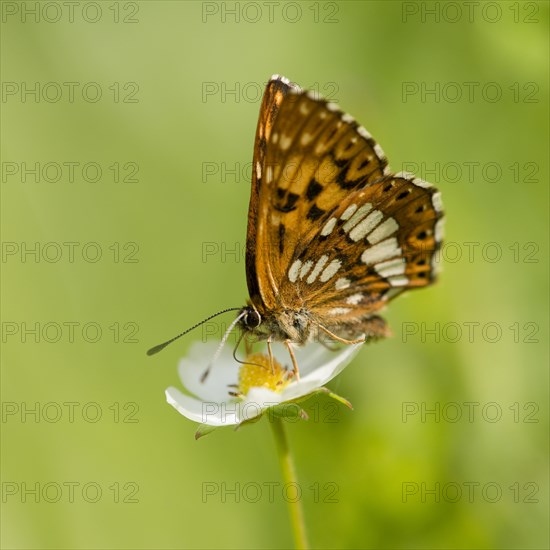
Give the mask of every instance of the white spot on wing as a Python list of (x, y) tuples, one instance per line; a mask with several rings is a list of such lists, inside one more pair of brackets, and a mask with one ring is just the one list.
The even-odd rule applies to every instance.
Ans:
[(395, 174), (396, 179), (397, 178), (401, 178), (409, 180), (413, 180), (415, 179), (415, 175), (409, 172), (405, 171), (401, 171)]
[(321, 275), (320, 280), (321, 282), (325, 282), (332, 278), (340, 268), (342, 264), (340, 260), (335, 259), (326, 267)]
[(314, 90), (308, 90), (306, 93), (307, 96), (311, 99), (315, 101), (319, 101), (321, 98), (322, 97), (320, 93)]
[(443, 208), (441, 196), (441, 192), (437, 192), (432, 195), (432, 204), (436, 212), (442, 212)]
[(374, 266), (378, 274), (383, 277), (386, 278), (405, 274), (406, 263), (404, 259), (400, 257), (395, 259), (379, 263)]
[(309, 271), (313, 265), (313, 263), (310, 259), (303, 264), (303, 265), (300, 271), (299, 278), (302, 279)]
[(357, 209), (358, 208), (356, 204), (352, 204), (344, 211), (340, 218), (342, 220), (348, 220)]
[(403, 276), (398, 276), (394, 277), (390, 277), (388, 280), (392, 287), (398, 287), (405, 286), (407, 285), (409, 281), (407, 277)]
[(348, 232), (354, 228), (367, 214), (372, 208), (372, 204), (366, 203), (358, 209), (348, 221), (344, 224), (343, 229), (346, 232)]
[(373, 231), (368, 235), (367, 239), (371, 244), (375, 244), (385, 239), (393, 234), (400, 227), (393, 217), (389, 217)]
[(377, 143), (375, 143), (373, 148), (378, 158), (383, 159), (385, 158), (385, 154), (383, 150), (379, 144)]
[(284, 83), (285, 84), (289, 85), (290, 83), (289, 79), (283, 76), (278, 74), (273, 74), (270, 80), (272, 81), (276, 81), (278, 80)]
[(432, 275), (435, 276), (441, 272), (441, 260), (439, 251), (436, 252), (436, 253), (432, 255), (431, 260), (430, 262), (432, 271)]
[(344, 113), (341, 118), (345, 122), (350, 123), (354, 121), (354, 118), (350, 115), (348, 113)]
[(352, 240), (356, 242), (362, 239), (376, 227), (380, 222), (383, 218), (383, 214), (378, 210), (374, 210), (363, 220), (355, 227), (350, 231), (349, 235)]
[(336, 282), (334, 287), (338, 290), (347, 289), (350, 285), (350, 280), (346, 278), (339, 278)]
[(260, 179), (262, 174), (261, 169), (260, 161), (259, 163), (257, 160), (256, 165), (256, 175), (257, 179)]
[(305, 146), (306, 145), (311, 141), (312, 141), (312, 135), (306, 132), (305, 131), (302, 135), (301, 140), (301, 145)]
[(435, 238), (436, 242), (441, 242), (443, 238), (443, 236), (444, 218), (437, 220), (435, 227)]
[(321, 232), (321, 236), (328, 236), (333, 230), (336, 224), (337, 220), (336, 218), (332, 217), (325, 225), (322, 230)]
[(279, 136), (280, 135), (276, 132), (275, 131), (272, 135), (271, 140), (273, 144), (276, 144), (278, 140)]
[(410, 182), (419, 187), (425, 188), (429, 188), (433, 187), (432, 184), (421, 179), (416, 177), (413, 173), (402, 171), (394, 175), (397, 178), (401, 178), (409, 180)]
[(310, 274), (306, 281), (307, 283), (312, 284), (316, 279), (328, 260), (328, 255), (323, 255), (317, 262), (313, 270)]
[(328, 102), (326, 105), (326, 108), (330, 111), (339, 111), (339, 109), (338, 105), (332, 102)]
[(292, 142), (292, 138), (288, 136), (281, 136), (280, 143), (279, 145), (282, 150), (287, 150), (290, 146)]
[(361, 260), (368, 265), (374, 265), (378, 263), (392, 258), (401, 254), (401, 250), (397, 242), (397, 238), (390, 238), (366, 249), (361, 256)]
[(349, 308), (344, 308), (338, 307), (336, 308), (332, 308), (329, 312), (330, 315), (343, 315), (348, 313), (352, 310)]
[(362, 126), (357, 127), (357, 131), (359, 134), (360, 135), (366, 139), (372, 139), (372, 137), (370, 133)]
[(288, 275), (289, 280), (294, 283), (297, 280), (299, 271), (302, 265), (302, 263), (300, 260), (296, 260), (292, 265), (289, 270)]
[(421, 179), (415, 177), (412, 182), (415, 185), (419, 187), (426, 188), (430, 188), (434, 186), (432, 184)]
[(267, 166), (266, 171), (266, 182), (267, 184), (271, 183), (271, 182), (273, 178), (273, 167), (271, 166)]
[(352, 305), (356, 305), (360, 303), (363, 298), (363, 294), (362, 293), (358, 293), (348, 297), (346, 300), (346, 303)]

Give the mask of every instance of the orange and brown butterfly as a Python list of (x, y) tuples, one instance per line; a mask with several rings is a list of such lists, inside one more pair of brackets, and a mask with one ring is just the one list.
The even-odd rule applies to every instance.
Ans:
[[(261, 340), (285, 342), (297, 376), (298, 370), (292, 347), (313, 340), (353, 343), (380, 338), (388, 334), (387, 324), (377, 313), (395, 296), (407, 289), (423, 287), (433, 282), (436, 274), (435, 255), (441, 245), (443, 216), (440, 193), (430, 184), (406, 173), (392, 174), (383, 151), (366, 130), (334, 104), (301, 89), (284, 77), (276, 75), (268, 81), (261, 105), (254, 146), (252, 186), (249, 209), (246, 251), (246, 274), (250, 299), (230, 328), (238, 324), (245, 333)], [(158, 352), (175, 338), (149, 351)]]
[(441, 245), (443, 216), (440, 193), (430, 184), (406, 173), (391, 174), (383, 151), (366, 130), (334, 104), (301, 89), (284, 77), (274, 75), (268, 83), (262, 100), (254, 147), (252, 186), (247, 231), (246, 270), (250, 301), (243, 310), (240, 325), (246, 331), (262, 338), (284, 341), (292, 354), (292, 344), (304, 344), (313, 338), (327, 338), (349, 343), (382, 337), (387, 334), (386, 322), (376, 314), (393, 297), (407, 289), (423, 287), (433, 282), (436, 274), (435, 255)]

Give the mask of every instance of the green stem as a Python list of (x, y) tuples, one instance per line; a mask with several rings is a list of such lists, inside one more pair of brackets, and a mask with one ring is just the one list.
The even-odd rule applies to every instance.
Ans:
[[(269, 418), (272, 424), (284, 482), (286, 484), (293, 484), (297, 485), (297, 477), (291, 452), (289, 446), (284, 424), (282, 419), (278, 417)], [(293, 502), (288, 500), (289, 511), (294, 540), (296, 549), (304, 550), (309, 548), (306, 532), (302, 504), (300, 498)]]

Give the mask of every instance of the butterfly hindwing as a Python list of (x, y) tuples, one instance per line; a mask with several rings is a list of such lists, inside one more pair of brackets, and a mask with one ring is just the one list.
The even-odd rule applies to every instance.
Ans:
[(297, 250), (289, 270), (287, 282), (282, 285), (282, 294), (288, 292), (288, 286), (294, 286), (303, 300), (304, 306), (323, 319), (326, 326), (339, 323), (342, 319), (361, 318), (371, 315), (385, 305), (387, 301), (403, 290), (431, 284), (435, 276), (435, 255), (441, 241), (441, 210), (439, 193), (427, 183), (408, 175), (387, 176), (352, 193), (333, 213), (310, 242)]

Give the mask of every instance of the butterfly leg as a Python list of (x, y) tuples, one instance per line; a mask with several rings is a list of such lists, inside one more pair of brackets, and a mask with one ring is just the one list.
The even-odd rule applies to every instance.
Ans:
[(292, 346), (292, 342), (289, 340), (285, 340), (284, 343), (288, 350), (292, 361), (293, 367), (293, 372), (296, 379), (296, 381), (300, 379), (298, 366), (296, 358)]
[(321, 342), (322, 345), (328, 350), (332, 352), (335, 352), (339, 350), (339, 347), (336, 345), (331, 345), (327, 342)]
[(364, 336), (361, 338), (352, 340), (348, 340), (340, 337), (336, 335), (321, 325), (319, 324), (319, 328), (328, 335), (335, 340), (345, 344), (351, 345), (352, 344), (363, 343), (366, 341), (366, 337)]
[(274, 362), (271, 344), (272, 340), (271, 336), (270, 335), (267, 341), (267, 347), (271, 371), (272, 376), (274, 373)]

